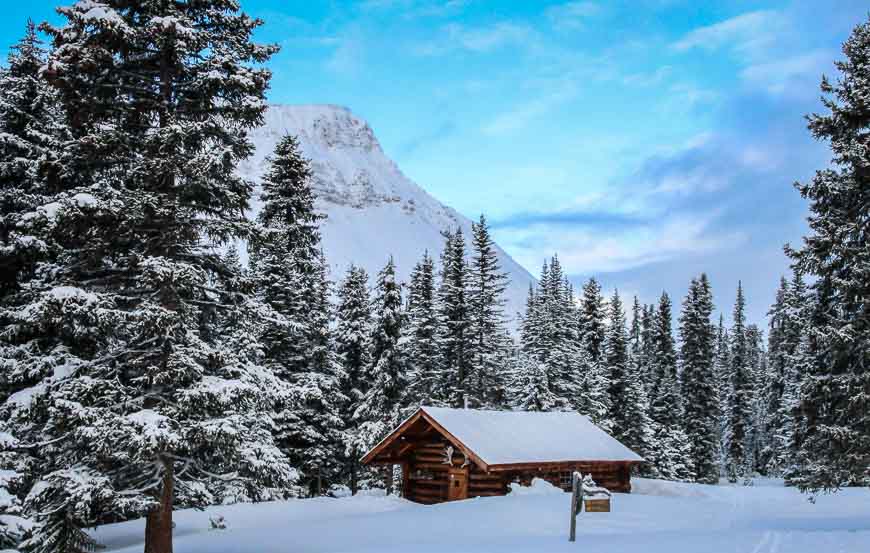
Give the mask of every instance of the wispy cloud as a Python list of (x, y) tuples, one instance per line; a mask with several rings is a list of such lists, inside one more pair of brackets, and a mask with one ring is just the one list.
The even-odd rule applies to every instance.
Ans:
[(728, 48), (750, 59), (756, 59), (765, 56), (772, 42), (776, 40), (777, 31), (782, 29), (784, 23), (783, 14), (772, 10), (761, 10), (742, 14), (717, 23), (692, 30), (679, 40), (671, 45), (672, 50), (683, 52), (695, 49), (701, 49), (710, 51), (722, 48)]
[(788, 95), (805, 98), (817, 96), (816, 87), (822, 74), (833, 68), (832, 61), (836, 56), (835, 52), (824, 50), (817, 50), (789, 58), (751, 65), (742, 70), (741, 77), (745, 82), (765, 90), (772, 95)]
[(583, 28), (588, 24), (589, 20), (603, 13), (603, 9), (599, 4), (588, 1), (575, 1), (549, 7), (545, 12), (545, 16), (549, 19), (554, 28), (561, 30), (578, 30)]
[(470, 4), (471, 0), (428, 1), (424, 0), (366, 0), (360, 4), (360, 9), (365, 12), (385, 11), (389, 10), (397, 12), (402, 18), (411, 19), (425, 17), (445, 17), (459, 14)]
[(441, 28), (439, 40), (432, 40), (413, 46), (412, 51), (418, 55), (429, 56), (442, 55), (453, 51), (460, 50), (477, 53), (486, 53), (508, 45), (519, 45), (527, 48), (535, 39), (537, 32), (530, 25), (508, 21), (502, 21), (480, 26), (469, 26), (457, 23), (451, 23)]
[(506, 112), (499, 114), (481, 128), (483, 133), (492, 136), (508, 134), (523, 129), (534, 120), (546, 114), (560, 105), (570, 100), (576, 96), (577, 90), (573, 84), (568, 84), (559, 89), (523, 103)]

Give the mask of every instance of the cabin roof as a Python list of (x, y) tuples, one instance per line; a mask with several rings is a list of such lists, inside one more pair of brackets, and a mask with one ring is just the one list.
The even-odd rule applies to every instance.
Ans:
[(427, 420), (464, 450), (468, 450), (482, 466), (583, 461), (642, 462), (642, 458), (582, 415), (572, 412), (542, 412), (494, 411), (446, 408), (423, 406), (362, 459), (365, 463), (372, 461), (381, 450), (400, 437), (411, 422), (422, 417)]

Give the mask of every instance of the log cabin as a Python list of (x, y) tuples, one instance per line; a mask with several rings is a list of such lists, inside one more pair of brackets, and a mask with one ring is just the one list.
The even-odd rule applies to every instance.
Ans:
[(574, 471), (589, 474), (601, 486), (613, 492), (629, 493), (631, 489), (630, 476), (632, 466), (645, 461), (584, 416), (573, 412), (527, 412), (440, 408), (423, 406), (416, 411), (362, 458), (362, 464), (392, 466), (397, 464), (402, 466), (402, 495), (412, 501), (428, 504), (485, 496), (507, 495), (511, 482), (530, 486), (532, 478), (541, 478), (566, 491), (571, 490), (571, 477)]

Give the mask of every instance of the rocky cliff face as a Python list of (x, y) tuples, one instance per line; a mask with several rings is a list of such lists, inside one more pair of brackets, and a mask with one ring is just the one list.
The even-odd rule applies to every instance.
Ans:
[[(437, 259), (442, 247), (441, 231), (460, 227), (470, 240), (471, 221), (452, 209), (442, 204), (402, 173), (395, 163), (385, 155), (370, 126), (343, 107), (328, 105), (290, 106), (275, 105), (267, 112), (265, 124), (251, 134), (257, 153), (240, 166), (241, 173), (257, 182), (264, 171), (266, 159), (280, 138), (289, 133), (298, 137), (303, 152), (311, 161), (313, 172), (313, 186), (318, 198), (318, 208), (328, 216), (322, 225), (324, 249), (331, 266), (333, 279), (338, 280), (350, 263), (362, 266), (373, 276), (393, 255), (400, 278), (405, 280), (425, 249)], [(498, 253), (503, 268), (511, 279), (507, 294), (506, 314), (512, 318), (523, 309), (531, 275), (500, 248)], [(252, 205), (253, 216), (258, 212), (260, 205), (256, 198)]]

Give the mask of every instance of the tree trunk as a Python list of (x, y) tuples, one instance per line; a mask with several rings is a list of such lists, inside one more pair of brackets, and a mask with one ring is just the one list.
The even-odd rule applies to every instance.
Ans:
[(161, 493), (158, 506), (148, 513), (146, 521), (144, 553), (173, 553), (173, 548), (172, 534), (173, 530), (173, 494), (174, 482), (173, 465), (171, 461), (166, 459), (161, 459), (164, 469)]

